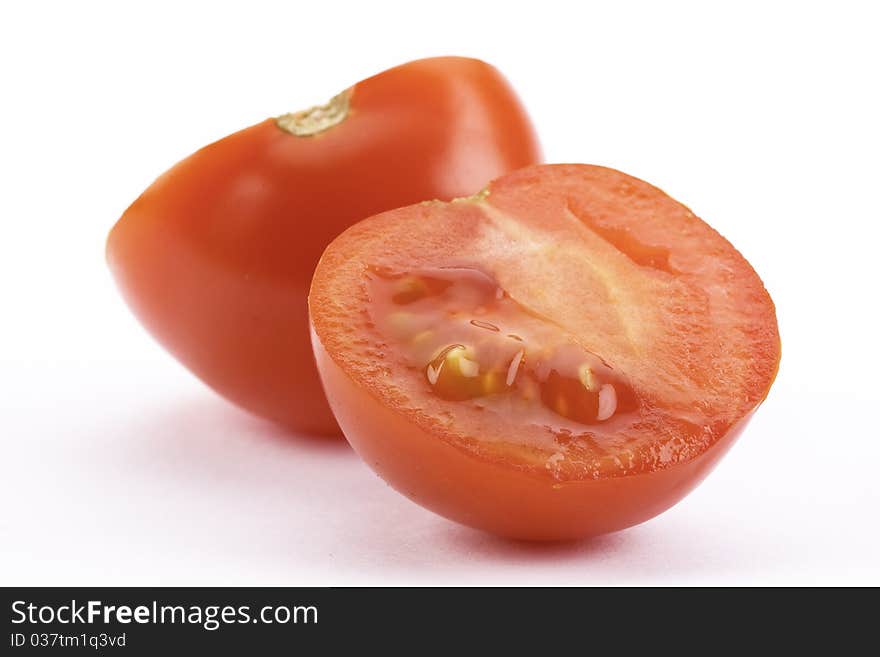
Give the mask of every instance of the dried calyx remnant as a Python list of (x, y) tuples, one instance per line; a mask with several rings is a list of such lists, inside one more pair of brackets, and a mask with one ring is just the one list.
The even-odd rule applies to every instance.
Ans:
[(330, 99), (327, 103), (296, 112), (285, 114), (276, 118), (276, 123), (278, 127), (293, 135), (304, 137), (313, 136), (325, 131), (341, 123), (348, 116), (350, 105), (351, 89), (347, 89)]

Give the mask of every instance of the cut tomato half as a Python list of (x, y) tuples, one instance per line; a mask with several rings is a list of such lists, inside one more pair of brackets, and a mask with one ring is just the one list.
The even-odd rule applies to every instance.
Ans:
[(323, 254), (309, 292), (313, 346), (330, 405), (353, 448), (390, 484), (419, 503), (451, 519), (506, 536), (531, 539), (567, 539), (618, 530), (650, 518), (677, 502), (710, 471), (766, 396), (777, 371), (781, 348), (773, 304), (756, 272), (730, 243), (681, 204), (647, 183), (611, 169), (584, 165), (552, 165), (527, 168), (496, 180), (481, 194), (449, 203), (427, 202), (374, 216), (345, 231)]

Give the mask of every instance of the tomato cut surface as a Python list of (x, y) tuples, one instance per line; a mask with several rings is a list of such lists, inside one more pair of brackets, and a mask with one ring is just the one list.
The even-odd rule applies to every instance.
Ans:
[(306, 299), (313, 269), (326, 245), (348, 226), (372, 214), (427, 199), (448, 199), (474, 193), (491, 178), (540, 160), (540, 149), (527, 116), (510, 86), (496, 69), (477, 59), (442, 57), (411, 62), (362, 81), (321, 106), (264, 121), (211, 144), (183, 160), (154, 182), (127, 210), (108, 236), (107, 259), (126, 300), (151, 333), (192, 371), (220, 393), (246, 409), (297, 430), (321, 434), (338, 433), (338, 428), (324, 398), (309, 343)]
[(778, 367), (780, 348), (773, 304), (754, 270), (725, 239), (683, 206), (646, 183), (611, 169), (582, 165), (528, 167), (494, 181), (483, 194), (449, 203), (429, 202), (380, 214), (349, 229), (328, 247), (314, 275), (310, 296), (314, 349), (330, 402), (350, 443), (378, 473), (411, 498), (452, 519), (509, 536), (544, 539), (571, 538), (621, 529), (653, 516), (677, 501), (708, 472), (767, 394)]

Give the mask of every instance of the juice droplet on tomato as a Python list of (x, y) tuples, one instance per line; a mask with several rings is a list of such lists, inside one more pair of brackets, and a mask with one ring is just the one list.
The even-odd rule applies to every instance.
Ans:
[(377, 327), (411, 368), (422, 371), (425, 383), (440, 398), (451, 401), (479, 400), (481, 409), (506, 404), (505, 412), (520, 413), (549, 424), (547, 412), (582, 425), (597, 425), (638, 407), (637, 399), (626, 379), (598, 356), (586, 349), (556, 324), (520, 306), (491, 277), (476, 269), (456, 268), (398, 272), (380, 267), (369, 267), (368, 274), (371, 314)]

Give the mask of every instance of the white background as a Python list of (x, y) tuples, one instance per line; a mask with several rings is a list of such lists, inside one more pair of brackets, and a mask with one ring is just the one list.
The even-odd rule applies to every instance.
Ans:
[[(867, 3), (699, 3), (549, 2), (288, 2), (276, 3), (4, 2), (0, 7), (0, 440), (0, 584), (409, 584), (880, 584), (880, 462), (877, 268), (880, 168), (877, 19)], [(732, 452), (702, 486), (671, 511), (637, 528), (585, 542), (545, 546), (507, 542), (446, 522), (397, 495), (363, 465), (344, 443), (287, 435), (216, 398), (153, 342), (124, 307), (103, 261), (104, 235), (128, 204), (163, 170), (198, 147), (263, 118), (318, 103), (359, 79), (412, 58), (457, 53), (487, 59), (507, 74), (533, 115), (549, 160), (610, 165), (657, 184), (687, 204), (730, 239), (755, 266), (776, 301), (783, 340), (782, 368), (769, 398)]]

